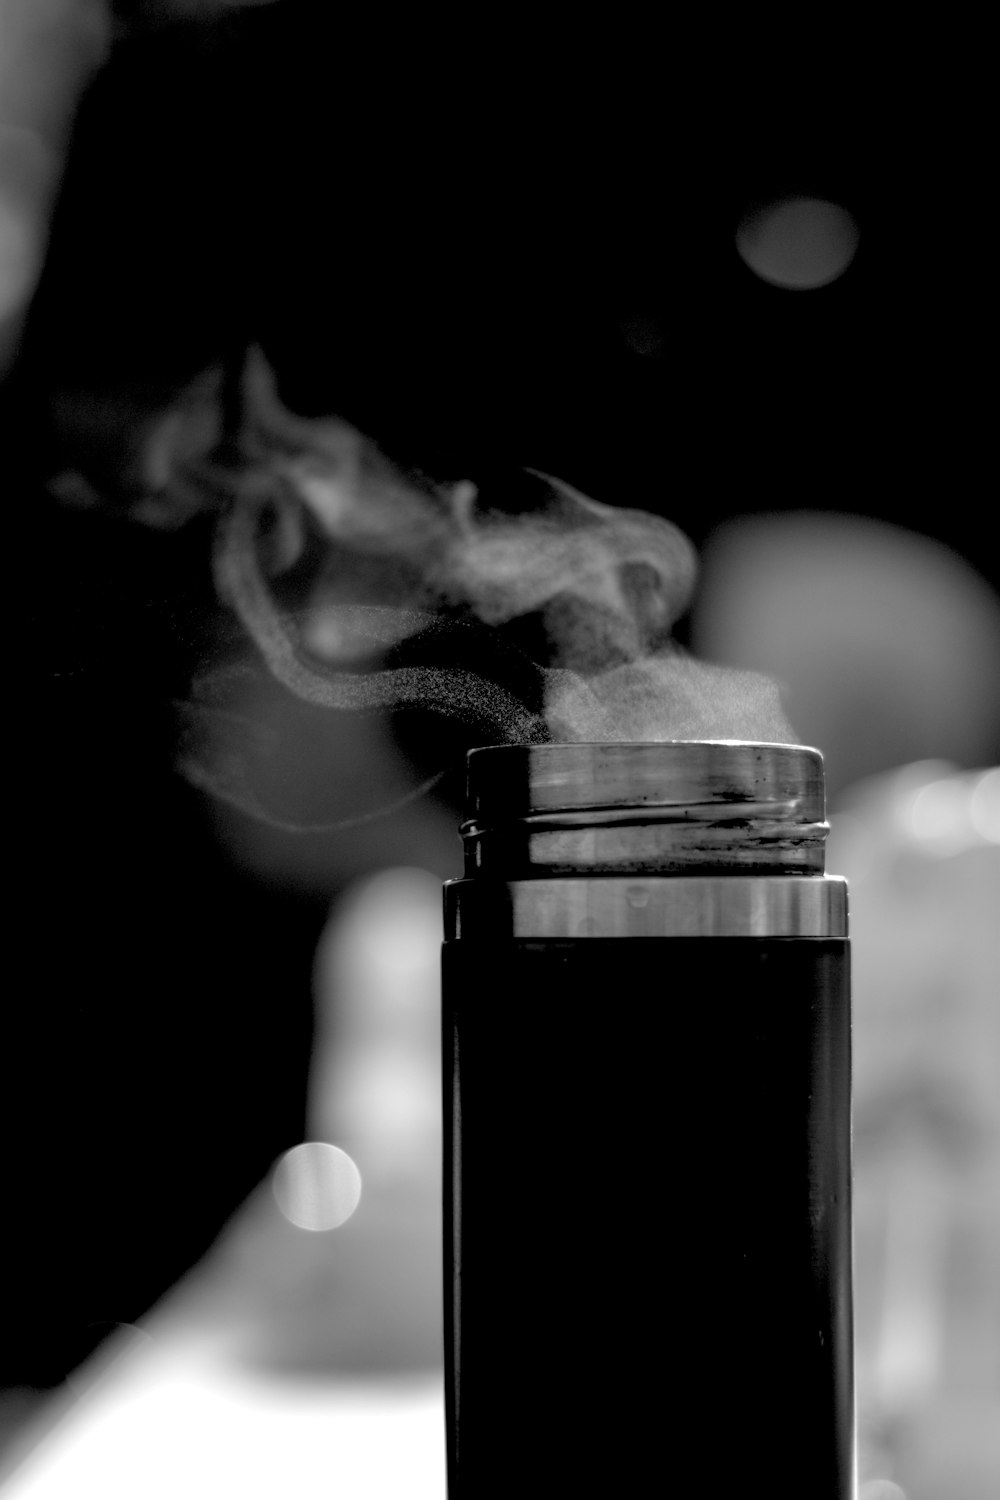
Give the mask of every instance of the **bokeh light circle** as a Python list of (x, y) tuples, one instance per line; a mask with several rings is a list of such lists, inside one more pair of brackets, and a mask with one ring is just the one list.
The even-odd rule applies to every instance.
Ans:
[(853, 259), (858, 245), (859, 231), (853, 216), (837, 203), (810, 197), (789, 197), (756, 207), (743, 217), (736, 235), (736, 247), (743, 261), (763, 280), (775, 286), (796, 290), (815, 289), (829, 284), (842, 275)]
[(309, 1141), (290, 1149), (278, 1161), (273, 1171), (272, 1188), (279, 1210), (290, 1223), (310, 1231), (325, 1231), (339, 1227), (353, 1215), (360, 1201), (362, 1186), (361, 1174), (355, 1162), (345, 1151), (327, 1142)]
[(859, 1490), (859, 1500), (907, 1500), (904, 1492), (896, 1483), (886, 1480), (876, 1480), (863, 1483)]

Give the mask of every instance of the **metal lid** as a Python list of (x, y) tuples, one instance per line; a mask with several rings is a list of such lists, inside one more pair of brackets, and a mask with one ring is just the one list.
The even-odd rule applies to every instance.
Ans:
[(483, 874), (504, 880), (546, 875), (633, 872), (822, 873), (827, 832), (822, 755), (806, 746), (727, 740), (648, 743), (509, 745), (473, 750), (468, 757), (467, 818), (462, 827), (468, 876)]

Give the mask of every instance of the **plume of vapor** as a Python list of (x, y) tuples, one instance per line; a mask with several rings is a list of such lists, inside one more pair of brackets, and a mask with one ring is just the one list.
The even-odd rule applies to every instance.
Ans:
[[(217, 592), (241, 622), (272, 677), (308, 704), (361, 713), (417, 708), (461, 721), (481, 743), (738, 737), (780, 741), (794, 738), (768, 679), (697, 663), (679, 649), (670, 634), (693, 594), (698, 564), (691, 544), (671, 522), (645, 511), (598, 503), (554, 477), (525, 469), (517, 481), (516, 508), (465, 476), (429, 477), (401, 469), (367, 437), (340, 417), (304, 418), (286, 410), (261, 351), (251, 350), (238, 371), (207, 371), (152, 427), (142, 448), (137, 517), (156, 526), (180, 525), (202, 510), (217, 512), (213, 566)], [(236, 720), (225, 708), (217, 676), (195, 685), (195, 702), (187, 706), (184, 774), (251, 811), (257, 811), (238, 774), (217, 775), (205, 750), (210, 722), (231, 742)], [(542, 622), (544, 660), (530, 659), (503, 631), (530, 617)]]

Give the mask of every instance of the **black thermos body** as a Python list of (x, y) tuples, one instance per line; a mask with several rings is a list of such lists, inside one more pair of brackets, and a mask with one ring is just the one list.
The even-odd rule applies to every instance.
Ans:
[(850, 1176), (850, 1019), (846, 884), (823, 873), (825, 822), (822, 756), (808, 747), (726, 741), (506, 746), (470, 752), (464, 878), (446, 884), (443, 995), (445, 1061), (446, 1369), (450, 1500), (690, 1494), (848, 1500), (854, 1485)]

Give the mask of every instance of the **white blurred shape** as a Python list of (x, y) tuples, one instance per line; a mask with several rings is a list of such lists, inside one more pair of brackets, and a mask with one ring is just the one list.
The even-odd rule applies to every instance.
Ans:
[(103, 0), (0, 0), (0, 371), (8, 364), (16, 349), (20, 326), (41, 266), (51, 210), (64, 151), (81, 89), (105, 53), (110, 33), (110, 6)]
[(36, 222), (24, 204), (13, 201), (5, 193), (0, 198), (0, 320), (17, 309), (25, 298), (33, 281), (38, 255), (38, 240)]
[(110, 38), (110, 6), (106, 0), (0, 0), (0, 122), (27, 125), (39, 130), (50, 141), (61, 140), (68, 131), (84, 81), (106, 54)]
[(970, 817), (974, 828), (981, 838), (991, 843), (1000, 843), (1000, 767), (995, 767), (980, 774), (975, 781), (970, 800)]
[(741, 258), (762, 279), (773, 285), (794, 290), (813, 289), (827, 285), (842, 275), (854, 257), (859, 237), (857, 224), (849, 212), (837, 203), (809, 197), (793, 197), (783, 199), (747, 214), (737, 230), (736, 245)]
[(950, 1225), (950, 1201), (924, 1157), (901, 1154), (887, 1191), (883, 1305), (879, 1324), (873, 1373), (876, 1395), (885, 1410), (905, 1410), (933, 1392), (940, 1378), (945, 1326), (942, 1284)]
[(1000, 848), (983, 834), (984, 808), (1000, 788), (997, 769), (966, 772), (932, 758), (858, 784), (846, 794), (846, 809), (833, 814), (837, 868), (850, 882), (853, 943), (855, 1319), (859, 1404), (865, 1422), (912, 1500), (992, 1500), (1000, 1488), (1000, 1177), (1000, 923)]
[(280, 1212), (294, 1225), (312, 1231), (324, 1231), (339, 1227), (351, 1217), (360, 1202), (362, 1188), (360, 1171), (350, 1156), (338, 1147), (323, 1141), (309, 1141), (290, 1149), (279, 1160), (273, 1172), (272, 1187)]
[(981, 783), (982, 777), (953, 775), (929, 783), (918, 790), (909, 811), (910, 832), (940, 855), (956, 854), (987, 838), (975, 816), (974, 796)]
[(747, 516), (717, 529), (703, 549), (703, 578), (693, 617), (692, 648), (702, 658), (766, 673), (782, 684), (782, 703), (800, 739), (824, 750), (832, 802), (839, 789), (889, 769), (931, 759), (969, 766), (989, 765), (994, 760), (1000, 717), (1000, 600), (982, 576), (944, 544), (902, 528), (852, 514), (804, 512)]
[(16, 312), (31, 292), (41, 260), (48, 203), (51, 194), (54, 166), (51, 154), (34, 130), (0, 123), (0, 322)]
[(310, 1127), (317, 1135), (344, 1140), (360, 1159), (367, 1177), (374, 1171), (410, 1173), (439, 1172), (441, 1117), (440, 1084), (440, 998), (441, 878), (420, 868), (394, 867), (358, 882), (335, 908), (318, 952), (316, 970), (317, 1021), (310, 1095)]
[(243, 1376), (229, 1358), (225, 1344), (183, 1333), (172, 1338), (168, 1328), (85, 1404), (71, 1408), (21, 1468), (7, 1478), (3, 1491), (19, 1500), (178, 1500), (271, 1500), (285, 1496), (299, 1500), (445, 1500), (444, 1414), (439, 1382), (343, 1385), (268, 1380)]
[(92, 1325), (94, 1332), (103, 1334), (102, 1343), (86, 1361), (66, 1377), (66, 1385), (79, 1398), (89, 1398), (98, 1386), (112, 1375), (116, 1366), (124, 1359), (135, 1355), (136, 1351), (149, 1341), (151, 1335), (144, 1329), (129, 1323), (110, 1322)]

